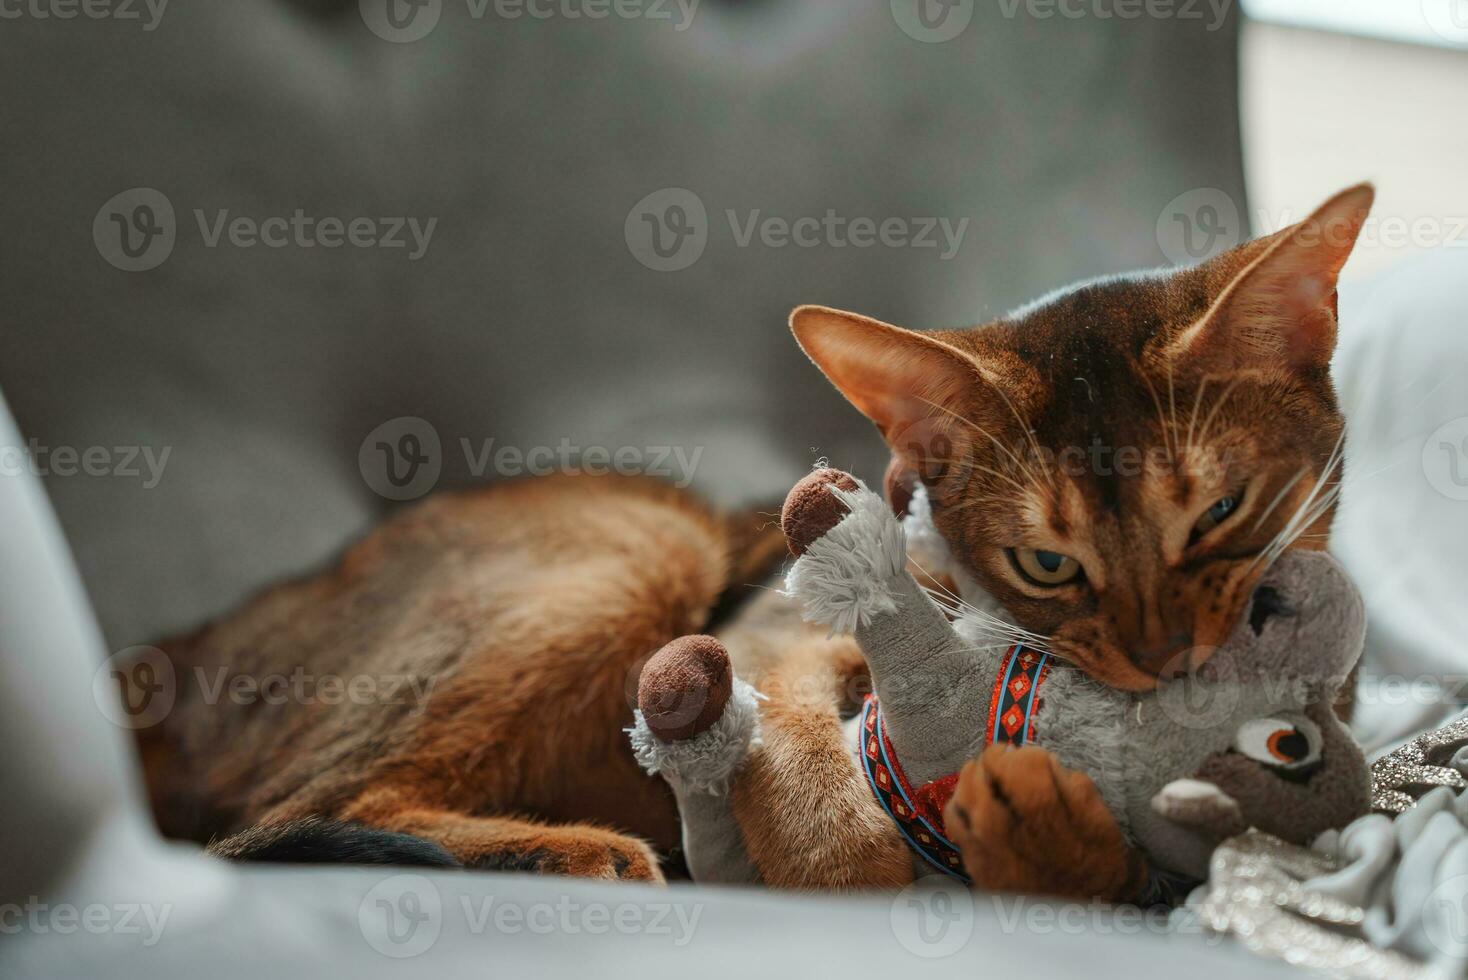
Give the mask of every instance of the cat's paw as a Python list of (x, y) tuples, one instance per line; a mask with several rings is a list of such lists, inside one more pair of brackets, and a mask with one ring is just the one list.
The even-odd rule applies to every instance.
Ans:
[(501, 842), (492, 838), (476, 853), (466, 858), (465, 865), (471, 869), (545, 874), (608, 880), (622, 880), (661, 883), (665, 881), (657, 856), (648, 844), (636, 838), (590, 825), (540, 826), (536, 832), (505, 847), (493, 846)]
[(1039, 747), (993, 745), (964, 767), (945, 813), (947, 830), (964, 855), (965, 865), (976, 887), (994, 891), (1034, 893), (1079, 899), (1127, 900), (1139, 894), (1145, 883), (1145, 865), (1139, 854), (1129, 847), (1091, 779), (1083, 773), (1065, 768), (1054, 755)]
[(840, 470), (824, 468), (813, 472), (796, 484), (788, 494), (781, 512), (781, 527), (792, 555), (799, 557), (813, 544), (838, 524), (848, 514), (848, 507), (829, 489), (832, 485), (848, 492), (855, 492), (859, 485), (853, 476)]
[(548, 849), (541, 871), (578, 877), (663, 883), (664, 879), (657, 857), (649, 845), (633, 837), (594, 828), (577, 828), (574, 832), (563, 835)]

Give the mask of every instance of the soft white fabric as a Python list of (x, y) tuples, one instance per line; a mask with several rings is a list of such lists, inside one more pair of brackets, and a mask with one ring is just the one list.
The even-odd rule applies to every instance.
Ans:
[(849, 513), (834, 527), (818, 538), (787, 572), (785, 594), (800, 603), (804, 620), (829, 625), (835, 633), (850, 633), (876, 616), (896, 611), (906, 565), (906, 542), (903, 529), (882, 497), (857, 480), (858, 489), (850, 492), (830, 484), (827, 489), (845, 505)]
[[(1357, 735), (1369, 750), (1384, 750), (1427, 728), (1435, 727), (1462, 706), (1453, 700), (1468, 671), (1468, 444), (1468, 420), (1445, 432), (1440, 428), (1468, 415), (1468, 249), (1444, 249), (1362, 283), (1343, 284), (1340, 295), (1341, 337), (1334, 369), (1349, 424), (1345, 486), (1332, 546), (1366, 597), (1369, 627), (1356, 720)], [(1441, 444), (1448, 435), (1456, 442), (1456, 463)]]

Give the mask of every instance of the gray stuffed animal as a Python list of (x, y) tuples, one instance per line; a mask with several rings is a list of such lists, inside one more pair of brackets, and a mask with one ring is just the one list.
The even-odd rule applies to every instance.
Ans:
[[(805, 618), (854, 635), (870, 669), (875, 698), (848, 724), (853, 761), (911, 848), (914, 874), (963, 874), (959, 853), (944, 834), (943, 804), (962, 765), (995, 742), (1038, 745), (1092, 779), (1124, 835), (1164, 875), (1202, 879), (1215, 844), (1252, 826), (1300, 844), (1367, 811), (1370, 784), (1363, 756), (1332, 707), (1362, 648), (1365, 621), (1360, 597), (1337, 563), (1323, 552), (1288, 552), (1263, 575), (1249, 616), (1199, 670), (1143, 694), (1110, 689), (1044, 652), (995, 642), (990, 615), (964, 603), (947, 615), (908, 571), (907, 534), (883, 499), (849, 476), (820, 470), (793, 489), (782, 521), (797, 559), (786, 577), (787, 594), (801, 604)], [(689, 637), (665, 647), (644, 669), (632, 741), (643, 767), (668, 779), (679, 799), (689, 868), (697, 881), (754, 882), (762, 877), (745, 848), (727, 790), (751, 751), (759, 751), (759, 695), (733, 675), (717, 640)], [(691, 703), (700, 705), (699, 717), (670, 726), (668, 706)]]

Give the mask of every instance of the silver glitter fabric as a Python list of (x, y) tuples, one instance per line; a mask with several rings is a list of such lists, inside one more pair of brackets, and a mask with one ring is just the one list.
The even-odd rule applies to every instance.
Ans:
[(1339, 869), (1334, 859), (1253, 829), (1221, 844), (1212, 857), (1209, 880), (1189, 897), (1188, 908), (1209, 929), (1234, 936), (1250, 950), (1304, 968), (1324, 971), (1336, 976), (1392, 980), (1433, 976), (1427, 967), (1399, 953), (1374, 947), (1358, 933), (1366, 911), (1309, 888), (1304, 881)]
[(1458, 792), (1468, 786), (1463, 774), (1448, 764), (1457, 751), (1468, 745), (1468, 716), (1442, 728), (1422, 734), (1375, 762), (1371, 768), (1372, 790), (1372, 806), (1375, 811), (1389, 815), (1399, 814), (1412, 807), (1423, 794), (1434, 787), (1445, 786)]

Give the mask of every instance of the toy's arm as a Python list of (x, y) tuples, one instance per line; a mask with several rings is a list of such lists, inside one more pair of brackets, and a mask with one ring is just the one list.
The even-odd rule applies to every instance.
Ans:
[(883, 499), (846, 473), (820, 469), (793, 487), (782, 514), (782, 525), (793, 552), (799, 556), (786, 577), (787, 592), (803, 604), (805, 618), (854, 635), (869, 666), (888, 734), (910, 777), (923, 782), (956, 771), (972, 751), (979, 726), (973, 722), (987, 711), (988, 686), (982, 681), (983, 661), (908, 572), (904, 531)]

